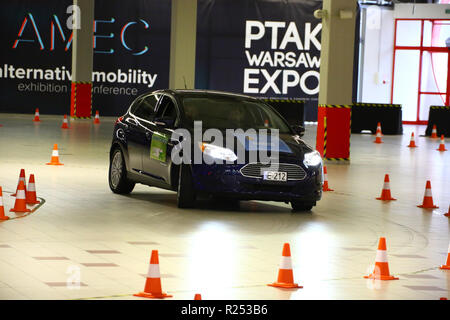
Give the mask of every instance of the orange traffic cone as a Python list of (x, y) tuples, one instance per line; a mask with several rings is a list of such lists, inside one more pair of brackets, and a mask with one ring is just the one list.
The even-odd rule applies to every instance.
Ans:
[(149, 298), (162, 298), (171, 297), (173, 296), (162, 292), (160, 274), (159, 265), (158, 250), (152, 250), (149, 268), (148, 271), (144, 291), (133, 295), (135, 296)]
[(327, 174), (327, 167), (325, 166), (323, 167), (324, 173), (324, 179), (323, 190), (324, 192), (329, 191), (334, 191), (334, 190), (329, 188)]
[(25, 172), (24, 169), (21, 169), (20, 173), (19, 178), (18, 184), (16, 188), (16, 193), (10, 195), (12, 196), (16, 196), (18, 188), (19, 188), (20, 181), (23, 181), (25, 188), (25, 193), (27, 189), (26, 188)]
[(415, 139), (414, 132), (412, 132), (411, 135), (410, 144), (407, 146), (410, 148), (415, 148), (417, 147), (415, 143)]
[(16, 199), (15, 204), (13, 209), (10, 209), (10, 212), (21, 212), (19, 213), (27, 212), (31, 212), (31, 210), (27, 209), (26, 204), (26, 196), (24, 184), (21, 180), (19, 183), (19, 187), (17, 191)]
[(98, 124), (100, 123), (99, 116), (99, 112), (97, 109), (94, 120), (94, 124)]
[(37, 200), (35, 184), (34, 174), (31, 174), (29, 180), (28, 186), (28, 190), (26, 192), (26, 203), (31, 205), (38, 204), (41, 202)]
[(438, 208), (438, 206), (434, 205), (433, 202), (431, 186), (431, 183), (429, 179), (426, 184), (425, 194), (424, 195), (423, 203), (422, 205), (418, 205), (417, 207), (429, 209)]
[(201, 294), (197, 293), (196, 295), (195, 293), (194, 300), (202, 300)]
[(367, 279), (384, 280), (398, 280), (399, 278), (390, 275), (388, 261), (387, 257), (386, 240), (383, 236), (379, 240), (378, 250), (376, 255), (375, 266), (373, 273), (367, 276), (363, 277)]
[(431, 138), (435, 138), (434, 139), (438, 138), (437, 134), (437, 130), (436, 125), (433, 125), (432, 131)]
[(391, 196), (390, 185), (389, 175), (387, 173), (385, 176), (384, 183), (381, 195), (379, 198), (375, 198), (378, 200), (388, 201), (393, 200), (397, 200)]
[(443, 215), (449, 217), (450, 217), (450, 204), (449, 207), (448, 212)]
[(441, 265), (440, 268), (441, 269), (450, 270), (450, 243), (449, 245), (447, 259), (446, 263), (445, 265)]
[(51, 162), (49, 163), (45, 163), (48, 165), (63, 165), (63, 164), (59, 162), (59, 154), (57, 144), (54, 144), (53, 150), (52, 153)]
[(278, 274), (277, 282), (269, 284), (267, 285), (269, 286), (285, 288), (304, 288), (295, 283), (294, 284), (292, 265), (290, 247), (288, 243), (285, 243), (283, 247), (282, 256)]
[(5, 216), (4, 208), (3, 203), (2, 188), (0, 185), (0, 220), (2, 221), (7, 220), (10, 218), (7, 216)]
[(63, 129), (69, 129), (67, 117), (67, 115), (64, 115), (63, 123), (61, 127)]
[(33, 120), (34, 122), (38, 122), (40, 121), (40, 117), (39, 110), (37, 107), (35, 111), (35, 116)]
[(375, 143), (379, 144), (383, 143), (381, 138), (382, 136), (381, 128), (381, 124), (379, 123), (378, 122), (376, 133), (376, 138), (374, 142)]
[(376, 132), (379, 132), (381, 137), (383, 136), (381, 129), (381, 123), (379, 122), (378, 121), (377, 126)]
[(445, 144), (444, 135), (441, 135), (440, 145), (438, 149), (436, 150), (438, 151), (442, 151), (440, 152), (447, 151), (447, 149), (445, 149)]

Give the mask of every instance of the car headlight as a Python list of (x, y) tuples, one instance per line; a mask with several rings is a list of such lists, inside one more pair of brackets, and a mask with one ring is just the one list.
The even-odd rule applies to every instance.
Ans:
[(304, 157), (304, 161), (303, 161), (306, 167), (315, 166), (317, 166), (322, 163), (322, 159), (320, 153), (317, 151), (312, 151), (314, 152), (306, 153)]
[(211, 144), (203, 143), (199, 143), (199, 146), (202, 152), (207, 155), (213, 158), (220, 159), (228, 161), (233, 161), (237, 160), (237, 157), (235, 153), (230, 149), (221, 147)]

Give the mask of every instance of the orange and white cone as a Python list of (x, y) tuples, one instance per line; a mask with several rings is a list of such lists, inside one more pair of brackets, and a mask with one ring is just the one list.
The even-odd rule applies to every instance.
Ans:
[(18, 184), (16, 188), (16, 193), (10, 195), (12, 196), (16, 196), (18, 188), (21, 180), (24, 184), (25, 190), (25, 193), (27, 189), (26, 188), (26, 180), (24, 168), (23, 170), (22, 168), (20, 172)]
[(440, 268), (441, 269), (446, 270), (450, 270), (450, 243), (449, 245), (447, 259), (446, 263), (445, 265), (441, 265)]
[(391, 196), (390, 185), (389, 175), (387, 173), (385, 176), (383, 187), (381, 194), (382, 195), (378, 198), (375, 199), (385, 201), (397, 200)]
[(202, 300), (201, 294), (197, 293), (196, 295), (195, 293), (194, 300)]
[(0, 220), (2, 221), (7, 220), (10, 218), (7, 216), (5, 216), (4, 208), (3, 203), (2, 188), (0, 185)]
[(40, 117), (39, 110), (37, 107), (35, 111), (35, 116), (33, 120), (34, 122), (38, 122), (40, 121)]
[(449, 207), (448, 212), (443, 215), (449, 217), (450, 217), (450, 204)]
[(53, 150), (52, 153), (51, 162), (45, 164), (50, 165), (63, 165), (63, 164), (59, 162), (59, 155), (58, 148), (57, 144), (54, 144)]
[(292, 264), (291, 258), (290, 247), (288, 243), (285, 243), (283, 247), (281, 263), (280, 263), (278, 275), (277, 282), (269, 284), (267, 285), (270, 286), (284, 288), (304, 288), (295, 283), (294, 282)]
[(31, 212), (31, 210), (27, 209), (26, 204), (26, 196), (24, 184), (21, 180), (19, 183), (19, 189), (18, 187), (15, 203), (14, 208), (10, 209), (10, 212), (23, 213), (27, 212)]
[(327, 173), (327, 167), (325, 166), (323, 167), (324, 173), (324, 179), (323, 190), (324, 192), (329, 191), (334, 191), (334, 190), (329, 188)]
[(63, 123), (61, 127), (63, 129), (69, 129), (67, 115), (64, 115)]
[(417, 207), (429, 209), (439, 208), (438, 206), (434, 205), (432, 196), (431, 183), (429, 179), (426, 184), (426, 187), (422, 205), (418, 205)]
[(99, 112), (97, 109), (94, 120), (94, 124), (100, 124), (99, 116)]
[(37, 199), (35, 183), (34, 174), (31, 174), (29, 180), (28, 186), (28, 190), (26, 192), (26, 203), (30, 205), (38, 204), (41, 202), (37, 200)]
[(433, 125), (432, 131), (431, 138), (436, 139), (438, 138), (437, 134), (437, 130), (436, 125)]
[(415, 143), (415, 136), (413, 131), (411, 134), (410, 144), (407, 146), (410, 148), (415, 148), (417, 147)]
[(438, 149), (436, 150), (438, 151), (442, 151), (440, 152), (447, 151), (447, 149), (445, 147), (445, 142), (444, 135), (441, 135), (440, 145)]
[(152, 250), (150, 262), (145, 285), (144, 291), (133, 295), (133, 296), (148, 298), (162, 298), (171, 297), (173, 296), (162, 292), (160, 274), (158, 252), (158, 250)]
[(381, 137), (382, 136), (383, 136), (381, 128), (381, 123), (379, 122), (378, 121), (377, 126), (376, 132), (379, 132)]
[(388, 262), (387, 255), (386, 240), (383, 236), (379, 239), (379, 243), (375, 261), (375, 267), (373, 273), (367, 276), (363, 277), (367, 279), (382, 280), (398, 280), (399, 278), (390, 275), (389, 267)]
[(376, 138), (374, 142), (375, 143), (379, 144), (383, 143), (382, 139), (380, 138), (382, 137), (381, 128), (379, 128), (381, 127), (377, 128), (376, 134)]

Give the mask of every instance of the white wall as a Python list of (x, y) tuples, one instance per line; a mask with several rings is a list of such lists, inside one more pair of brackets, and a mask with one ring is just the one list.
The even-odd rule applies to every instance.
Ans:
[(416, 4), (415, 6), (412, 4), (396, 4), (394, 12), (394, 18), (410, 18), (425, 19), (429, 18), (442, 19), (450, 19), (450, 14), (445, 13), (446, 9), (450, 9), (450, 4)]
[(360, 73), (362, 88), (359, 102), (378, 103), (390, 103), (392, 71), (392, 59), (394, 35), (394, 24), (393, 11), (382, 7), (374, 6), (370, 6), (365, 9), (365, 25), (361, 27), (364, 28), (364, 38), (362, 39), (364, 48)]
[(396, 4), (393, 10), (385, 7), (371, 6), (367, 6), (362, 10), (366, 10), (366, 23), (362, 27), (365, 33), (362, 44), (363, 56), (360, 65), (360, 85), (358, 98), (358, 102), (377, 103), (390, 103), (391, 92), (393, 52), (394, 30), (395, 18), (411, 18), (424, 19), (428, 18), (443, 19), (450, 19), (450, 14), (446, 14), (445, 10), (450, 8), (450, 4)]

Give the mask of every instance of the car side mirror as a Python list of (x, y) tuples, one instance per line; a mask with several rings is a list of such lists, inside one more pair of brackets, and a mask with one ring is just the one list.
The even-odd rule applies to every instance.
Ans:
[(292, 125), (291, 127), (295, 133), (301, 137), (303, 136), (305, 132), (305, 128), (303, 126), (299, 125)]

